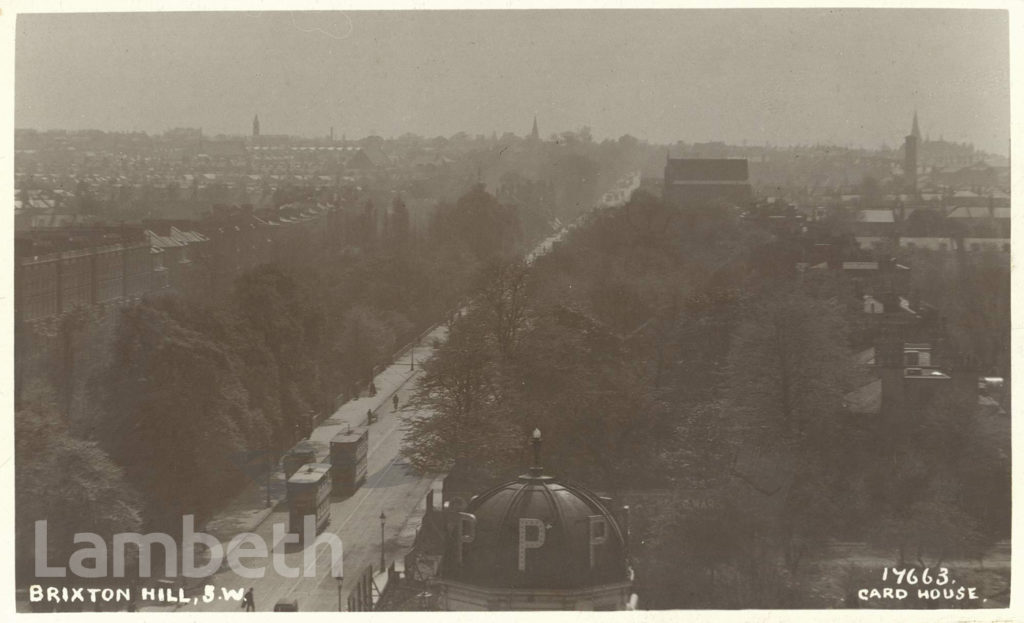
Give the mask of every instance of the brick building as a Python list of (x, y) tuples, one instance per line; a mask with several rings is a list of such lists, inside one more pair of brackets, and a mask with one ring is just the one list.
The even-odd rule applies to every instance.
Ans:
[(77, 306), (99, 305), (118, 300), (134, 298), (165, 288), (167, 283), (153, 249), (139, 230), (125, 231), (121, 228), (122, 234), (117, 241), (104, 244), (94, 244), (75, 237), (74, 232), (65, 232), (66, 239), (62, 242), (55, 239), (54, 232), (48, 232), (42, 245), (29, 234), (20, 234), (17, 243), (15, 301), (16, 313), (21, 320), (32, 321), (67, 312)]
[(717, 205), (747, 206), (752, 200), (753, 195), (749, 180), (748, 161), (744, 159), (704, 159), (690, 158), (676, 159), (668, 157), (665, 168), (663, 199), (669, 205), (684, 208)]

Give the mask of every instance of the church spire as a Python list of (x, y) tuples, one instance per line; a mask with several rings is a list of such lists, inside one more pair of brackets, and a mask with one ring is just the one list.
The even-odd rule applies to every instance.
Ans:
[(254, 116), (252, 124), (252, 136), (257, 138), (260, 134), (260, 125), (258, 117), (258, 114)]
[(913, 136), (920, 141), (921, 135), (919, 128), (918, 121), (917, 111), (915, 110), (913, 118), (912, 130), (911, 131), (911, 136)]
[(530, 135), (530, 139), (535, 141), (539, 139), (539, 134), (536, 115), (534, 115), (532, 130)]

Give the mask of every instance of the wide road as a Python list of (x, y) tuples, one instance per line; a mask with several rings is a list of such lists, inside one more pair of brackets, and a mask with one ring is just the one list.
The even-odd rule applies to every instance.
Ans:
[[(384, 548), (387, 564), (393, 562), (400, 547), (397, 541), (398, 534), (426, 497), (434, 477), (419, 475), (403, 464), (398, 453), (402, 437), (401, 412), (394, 413), (389, 400), (377, 410), (378, 419), (370, 428), (367, 482), (351, 497), (331, 504), (331, 523), (325, 531), (337, 535), (344, 545), (344, 580), (342, 588), (343, 607), (359, 573), (369, 565), (379, 570), (381, 531), (379, 517), (382, 511), (386, 515)], [(240, 611), (240, 602), (222, 598), (221, 589), (253, 588), (257, 611), (269, 611), (281, 599), (298, 599), (300, 611), (336, 611), (338, 606), (338, 585), (331, 575), (329, 547), (316, 547), (315, 571), (304, 569), (304, 552), (295, 544), (282, 549), (287, 567), (303, 569), (302, 574), (313, 577), (284, 578), (273, 567), (269, 559), (254, 558), (249, 561), (253, 567), (266, 564), (263, 578), (247, 580), (226, 567), (206, 582), (215, 587), (217, 599), (210, 603), (185, 604), (178, 611)], [(273, 525), (277, 523), (287, 529), (288, 510), (283, 503), (260, 525), (256, 533), (270, 545), (273, 541)], [(419, 375), (415, 375), (398, 393), (402, 405), (407, 401)]]
[[(435, 479), (435, 475), (420, 475), (402, 462), (399, 452), (403, 436), (402, 416), (422, 416), (426, 414), (401, 410), (395, 413), (389, 400), (376, 410), (377, 420), (370, 428), (367, 481), (352, 497), (331, 503), (331, 522), (324, 532), (335, 534), (341, 539), (344, 550), (344, 578), (340, 595), (341, 609), (346, 611), (348, 596), (363, 570), (372, 565), (375, 572), (380, 570), (381, 535), (380, 514), (386, 515), (383, 546), (387, 566), (408, 548), (410, 522), (415, 523), (421, 517), (423, 502)], [(248, 580), (225, 566), (205, 583), (214, 587), (214, 601), (204, 604), (201, 592), (194, 594), (198, 602), (165, 607), (150, 605), (143, 610), (213, 611), (239, 612), (241, 603), (221, 592), (253, 588), (256, 611), (271, 611), (279, 600), (296, 599), (300, 611), (337, 611), (339, 606), (339, 587), (331, 572), (330, 549), (325, 546), (315, 547), (315, 570), (304, 566), (304, 551), (298, 546), (281, 547), (287, 568), (301, 569), (299, 578), (282, 576), (269, 560), (259, 557), (250, 560), (254, 568), (263, 564), (263, 577)], [(275, 545), (273, 537), (275, 523), (287, 532), (288, 514), (286, 504), (281, 504), (263, 521), (255, 532), (270, 546)], [(553, 244), (565, 234), (571, 225), (540, 242), (526, 258), (527, 264), (551, 249)], [(427, 359), (432, 353), (431, 343), (435, 337), (444, 338), (447, 329), (438, 325), (416, 350), (416, 360)], [(401, 405), (407, 404), (419, 378), (418, 372), (397, 392)]]

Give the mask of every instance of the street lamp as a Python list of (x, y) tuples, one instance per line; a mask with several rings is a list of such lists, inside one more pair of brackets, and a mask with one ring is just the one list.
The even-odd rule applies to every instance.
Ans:
[(268, 440), (265, 457), (266, 467), (266, 484), (265, 488), (266, 492), (266, 504), (267, 508), (271, 507), (270, 488), (272, 465), (271, 460), (270, 444)]
[(382, 511), (379, 517), (380, 521), (381, 531), (381, 540), (380, 563), (380, 568), (382, 572), (385, 568), (384, 540), (384, 534), (386, 517), (383, 511)]
[(414, 371), (414, 354), (415, 344), (413, 344), (410, 349), (410, 371)]
[(343, 578), (343, 574), (340, 574), (334, 578), (337, 580), (338, 598), (338, 612), (342, 612), (342, 592)]
[(533, 460), (529, 472), (530, 477), (535, 478), (541, 477), (543, 474), (543, 468), (541, 467), (540, 454), (542, 439), (541, 431), (537, 428), (535, 428), (529, 437), (530, 445), (532, 445), (533, 453)]

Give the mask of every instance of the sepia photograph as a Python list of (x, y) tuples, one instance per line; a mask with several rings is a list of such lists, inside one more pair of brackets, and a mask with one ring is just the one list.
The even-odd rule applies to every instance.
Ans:
[(963, 619), (1011, 618), (1011, 53), (1017, 8), (843, 7), (470, 8), (269, 8), (88, 6), (21, 2), (0, 14), (13, 38), (11, 148), (0, 160), (12, 192), (9, 405), (10, 579), (16, 613), (178, 613), (518, 611), (750, 611), (876, 611), (972, 610)]

